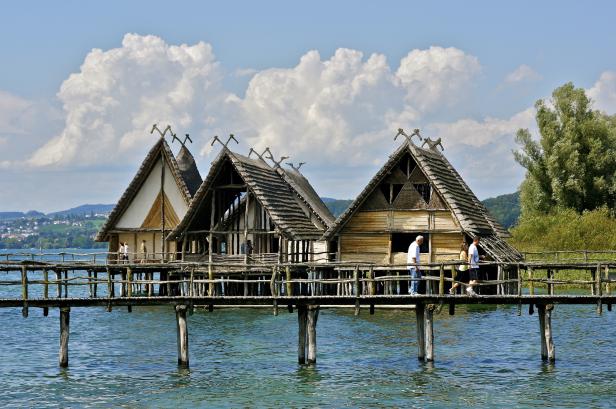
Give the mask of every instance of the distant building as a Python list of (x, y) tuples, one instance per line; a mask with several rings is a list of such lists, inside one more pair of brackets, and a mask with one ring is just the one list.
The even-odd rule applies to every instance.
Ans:
[[(181, 251), (175, 241), (166, 241), (166, 237), (179, 223), (186, 214), (192, 198), (202, 181), (193, 156), (183, 144), (176, 158), (165, 140), (162, 136), (150, 150), (133, 179), (112, 211), (96, 237), (96, 241), (109, 243), (109, 253), (118, 252), (120, 242), (127, 242), (132, 259), (136, 260), (146, 258), (151, 261), (164, 259), (173, 261)], [(144, 239), (146, 243), (147, 255), (141, 254), (141, 244)]]

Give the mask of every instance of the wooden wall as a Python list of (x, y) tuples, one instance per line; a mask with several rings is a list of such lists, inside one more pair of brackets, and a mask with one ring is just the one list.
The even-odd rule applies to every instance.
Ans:
[(464, 237), (458, 224), (449, 211), (413, 210), (391, 210), (387, 211), (358, 211), (341, 230), (339, 238), (340, 242), (340, 261), (361, 261), (385, 264), (405, 264), (407, 260), (407, 252), (390, 253), (390, 237), (392, 233), (429, 233), (431, 253), (422, 254), (422, 262), (435, 262), (447, 260), (458, 260), (460, 247)]

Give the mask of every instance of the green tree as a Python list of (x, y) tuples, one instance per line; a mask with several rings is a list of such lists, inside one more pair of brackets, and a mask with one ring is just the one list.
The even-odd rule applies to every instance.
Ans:
[(616, 202), (616, 118), (607, 116), (591, 108), (591, 102), (582, 88), (575, 88), (572, 83), (568, 83), (554, 90), (550, 103), (540, 100), (535, 105), (537, 111), (536, 120), (541, 139), (535, 141), (528, 129), (519, 129), (515, 139), (522, 149), (514, 152), (515, 160), (527, 169), (526, 177), (521, 186), (521, 203), (522, 213), (548, 212), (553, 208), (571, 208), (578, 212), (595, 209), (606, 205), (613, 210)]

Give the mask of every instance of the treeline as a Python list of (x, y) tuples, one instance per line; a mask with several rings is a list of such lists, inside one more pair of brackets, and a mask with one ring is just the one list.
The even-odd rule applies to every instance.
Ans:
[(519, 249), (525, 251), (548, 250), (595, 250), (616, 249), (616, 220), (614, 212), (616, 203), (616, 117), (592, 109), (592, 102), (586, 95), (584, 89), (575, 87), (570, 82), (554, 91), (549, 102), (541, 100), (536, 103), (536, 120), (539, 132), (538, 139), (526, 129), (518, 130), (516, 138), (521, 150), (514, 152), (516, 160), (528, 170), (520, 189), (520, 202), (521, 212), (518, 224), (511, 230), (513, 237), (510, 241)]

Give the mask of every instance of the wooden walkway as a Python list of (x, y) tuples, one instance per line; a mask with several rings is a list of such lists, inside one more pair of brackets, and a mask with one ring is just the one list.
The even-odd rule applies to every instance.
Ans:
[[(84, 261), (70, 261), (10, 260), (0, 261), (0, 272), (7, 273), (0, 282), (0, 308), (19, 307), (26, 318), (32, 308), (40, 308), (46, 317), (50, 308), (60, 308), (60, 366), (68, 366), (68, 352), (70, 309), (81, 307), (104, 307), (110, 312), (115, 308), (160, 305), (172, 305), (177, 316), (178, 365), (189, 366), (187, 316), (197, 307), (203, 306), (211, 311), (215, 306), (270, 306), (276, 316), (281, 308), (298, 312), (298, 361), (302, 364), (316, 363), (316, 328), (320, 306), (352, 306), (357, 316), (365, 308), (371, 315), (378, 306), (398, 305), (414, 306), (417, 323), (418, 359), (434, 361), (434, 317), (444, 310), (454, 316), (456, 305), (468, 304), (517, 305), (517, 312), (521, 315), (523, 306), (538, 316), (542, 359), (553, 362), (555, 357), (551, 317), (556, 304), (593, 304), (598, 314), (603, 314), (604, 305), (609, 312), (616, 300), (611, 288), (616, 282), (616, 261), (564, 263), (560, 262), (484, 263), (481, 268), (497, 271), (496, 278), (482, 281), (477, 296), (449, 295), (449, 287), (457, 281), (456, 262), (423, 265), (424, 275), (420, 280), (425, 288), (422, 295), (408, 295), (409, 276), (405, 265), (399, 266), (352, 263), (282, 264), (168, 263), (106, 264)], [(587, 294), (581, 294), (579, 288), (587, 288)], [(577, 291), (570, 293), (570, 286), (576, 286)], [(579, 272), (571, 280), (572, 272)]]

